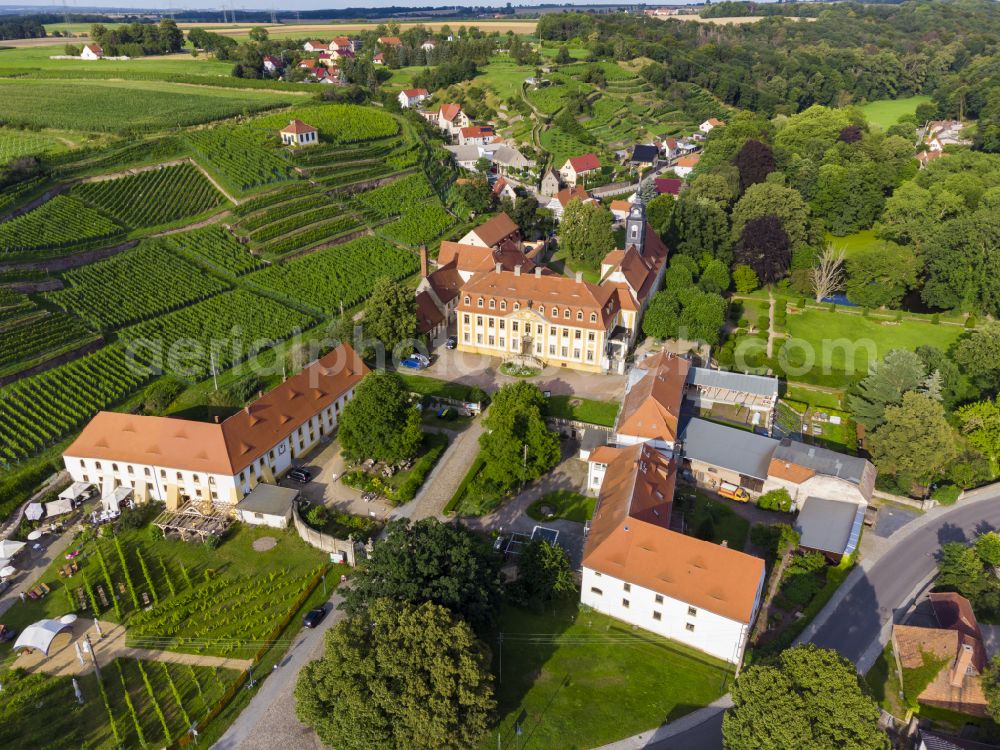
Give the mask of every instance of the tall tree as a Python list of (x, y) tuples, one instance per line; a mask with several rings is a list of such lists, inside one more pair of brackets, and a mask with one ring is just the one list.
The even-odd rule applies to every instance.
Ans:
[(792, 250), (796, 250), (808, 247), (813, 241), (809, 209), (798, 190), (770, 182), (765, 182), (750, 186), (734, 207), (732, 215), (732, 234), (735, 241), (744, 237), (744, 230), (748, 222), (766, 216), (776, 216), (788, 237)]
[(582, 202), (574, 198), (566, 207), (559, 225), (559, 239), (560, 249), (575, 261), (597, 267), (608, 252), (614, 249), (616, 243), (612, 226), (613, 218), (609, 210), (598, 204)]
[(774, 153), (769, 146), (756, 139), (749, 139), (742, 147), (733, 159), (733, 163), (739, 171), (740, 193), (744, 193), (752, 185), (763, 182), (776, 168)]
[(447, 608), (466, 620), (481, 632), (493, 624), (500, 596), (499, 561), (482, 539), (461, 524), (446, 524), (430, 518), (411, 524), (404, 520), (393, 521), (387, 527), (385, 537), (376, 544), (369, 559), (353, 574), (351, 587), (345, 589), (343, 608), (352, 615), (365, 611), (374, 600), (383, 598), (414, 604), (428, 601)]
[(365, 611), (339, 622), (327, 635), (323, 657), (303, 667), (295, 688), (297, 718), (314, 728), (325, 745), (348, 750), (369, 750), (373, 748), (412, 748), (416, 750), (460, 750), (477, 746), (492, 724), (495, 708), (489, 654), (468, 625), (443, 608), (428, 601), (419, 605), (401, 605), (385, 600), (376, 600)]
[(784, 277), (787, 273), (791, 263), (791, 250), (789, 237), (782, 226), (780, 219), (772, 214), (749, 220), (744, 226), (734, 251), (734, 263), (747, 266), (754, 271), (760, 283), (772, 283)]
[(870, 248), (854, 254), (847, 261), (848, 278), (846, 286), (847, 295), (851, 302), (867, 307), (874, 308), (885, 306), (892, 308), (897, 308), (908, 290), (916, 286), (919, 267), (919, 261), (911, 249), (893, 244), (886, 243), (878, 248)]
[[(412, 348), (412, 343), (417, 335), (417, 323), (415, 297), (411, 289), (385, 276), (376, 280), (370, 297), (365, 307), (364, 326), (366, 335), (378, 339), (391, 354), (399, 344), (407, 344)], [(407, 349), (403, 354), (410, 354)]]
[(512, 598), (521, 605), (540, 611), (550, 602), (577, 597), (574, 572), (564, 549), (559, 545), (536, 539), (524, 546), (518, 558), (518, 577), (511, 587)]
[(485, 433), (480, 437), (481, 455), (485, 462), (480, 476), (505, 492), (513, 489), (517, 484), (532, 481), (556, 465), (560, 457), (559, 436), (548, 429), (543, 416), (545, 398), (536, 385), (522, 381), (504, 386), (495, 394), (484, 421)]
[(725, 712), (723, 720), (723, 741), (727, 750), (788, 750), (792, 748), (851, 748), (855, 750), (889, 750), (889, 739), (878, 726), (879, 713), (876, 704), (862, 690), (855, 667), (835, 651), (804, 644), (784, 651), (773, 664), (752, 664), (738, 677), (732, 691), (733, 706)]
[(837, 248), (832, 245), (827, 245), (819, 257), (816, 264), (811, 272), (811, 281), (816, 301), (819, 302), (844, 288), (844, 275), (843, 271), (845, 255), (845, 249)]
[(919, 388), (927, 376), (927, 371), (922, 361), (918, 355), (908, 350), (897, 349), (888, 351), (882, 361), (873, 366), (871, 373), (852, 388), (847, 397), (847, 403), (856, 420), (871, 430), (883, 423), (886, 408), (901, 403), (904, 394)]
[(947, 421), (941, 403), (927, 395), (911, 391), (905, 394), (900, 405), (888, 407), (885, 411), (883, 424), (872, 433), (869, 442), (869, 448), (874, 462), (880, 471), (925, 482), (937, 477), (958, 453), (954, 430)]
[(397, 463), (416, 455), (421, 442), (420, 414), (411, 402), (410, 395), (398, 374), (384, 370), (376, 370), (364, 378), (355, 389), (354, 396), (346, 404), (341, 415), (338, 433), (342, 449), (349, 458), (371, 458), (392, 463)]
[(992, 322), (963, 337), (954, 347), (953, 358), (971, 380), (982, 389), (994, 392), (1000, 391), (1000, 322)]
[(957, 412), (961, 432), (965, 435), (970, 445), (984, 455), (995, 459), (1000, 456), (1000, 403), (995, 400), (984, 400), (960, 407)]
[(697, 257), (707, 253), (728, 263), (731, 256), (731, 246), (729, 220), (722, 206), (710, 199), (689, 195), (686, 190), (680, 196), (672, 214), (668, 236), (670, 244), (680, 252)]

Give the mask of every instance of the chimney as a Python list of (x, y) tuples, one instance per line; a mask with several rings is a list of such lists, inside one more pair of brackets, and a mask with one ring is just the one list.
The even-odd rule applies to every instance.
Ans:
[(502, 263), (498, 261), (495, 265), (496, 273), (500, 274), (502, 270)]
[(535, 269), (535, 276), (536, 278), (540, 278), (542, 274), (542, 270), (541, 266), (536, 266)]
[(420, 254), (420, 270), (421, 278), (427, 278), (428, 274), (428, 257), (426, 245), (421, 245), (419, 252)]
[(516, 264), (514, 270), (515, 276), (519, 277), (521, 275), (522, 265), (520, 264)]
[(576, 282), (581, 284), (583, 280), (583, 276), (582, 271), (577, 271), (576, 274)]

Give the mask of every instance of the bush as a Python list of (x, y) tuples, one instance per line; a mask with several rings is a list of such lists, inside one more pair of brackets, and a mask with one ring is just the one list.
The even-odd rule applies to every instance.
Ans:
[(305, 520), (307, 524), (316, 529), (323, 529), (328, 519), (328, 515), (326, 507), (322, 505), (314, 505), (307, 510)]
[(974, 329), (977, 325), (977, 319), (975, 315), (970, 314), (967, 318), (964, 325), (965, 329)]
[(805, 297), (800, 297), (797, 301), (797, 307), (800, 309), (804, 309), (807, 303), (807, 301)]
[(931, 323), (935, 325), (941, 324), (940, 323), (940, 314), (936, 313), (932, 315), (931, 319)]
[(779, 488), (765, 493), (758, 498), (757, 503), (759, 508), (766, 510), (785, 512), (791, 512), (792, 499), (787, 489), (783, 488)]
[(953, 484), (943, 484), (932, 491), (931, 498), (940, 504), (946, 506), (954, 504), (958, 499), (962, 492), (960, 488)]
[(782, 594), (788, 600), (800, 606), (804, 606), (809, 603), (822, 587), (816, 575), (811, 573), (793, 575), (788, 577), (782, 587)]
[(749, 320), (746, 318), (740, 318), (737, 323), (737, 327), (745, 329), (749, 327)]
[(221, 540), (219, 536), (213, 534), (207, 536), (204, 542), (205, 547), (210, 550), (215, 550), (219, 545)]

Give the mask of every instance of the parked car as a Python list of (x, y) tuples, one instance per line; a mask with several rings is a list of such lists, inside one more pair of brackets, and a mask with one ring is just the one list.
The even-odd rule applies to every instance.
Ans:
[(457, 336), (449, 336), (446, 341), (445, 348), (449, 350), (453, 350), (457, 348)]
[(303, 618), (303, 626), (309, 628), (315, 628), (324, 618), (326, 614), (326, 609), (323, 607), (318, 607), (309, 611)]
[(417, 352), (413, 352), (409, 358), (413, 359), (421, 363), (425, 367), (430, 365), (430, 359), (426, 356)]
[(738, 502), (748, 502), (750, 498), (749, 493), (743, 488), (734, 484), (726, 482), (722, 482), (718, 492), (720, 496), (732, 499)]
[(427, 364), (411, 356), (402, 360), (400, 364), (404, 368), (420, 370), (426, 368)]
[(454, 408), (448, 407), (443, 407), (438, 410), (436, 414), (437, 418), (443, 420), (452, 420), (457, 418), (457, 413)]
[(0, 624), (0, 642), (8, 642), (14, 640), (18, 634), (17, 629), (10, 628), (3, 624)]
[(291, 469), (288, 473), (286, 477), (302, 484), (308, 483), (312, 478), (312, 474), (308, 470), (298, 467)]

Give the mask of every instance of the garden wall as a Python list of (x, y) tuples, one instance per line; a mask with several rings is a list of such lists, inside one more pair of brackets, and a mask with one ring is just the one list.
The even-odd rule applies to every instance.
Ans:
[(346, 555), (346, 563), (352, 567), (356, 564), (355, 542), (348, 540), (341, 540), (311, 528), (301, 519), (297, 506), (293, 504), (292, 512), (294, 525), (301, 539), (315, 548), (328, 553), (342, 553)]

